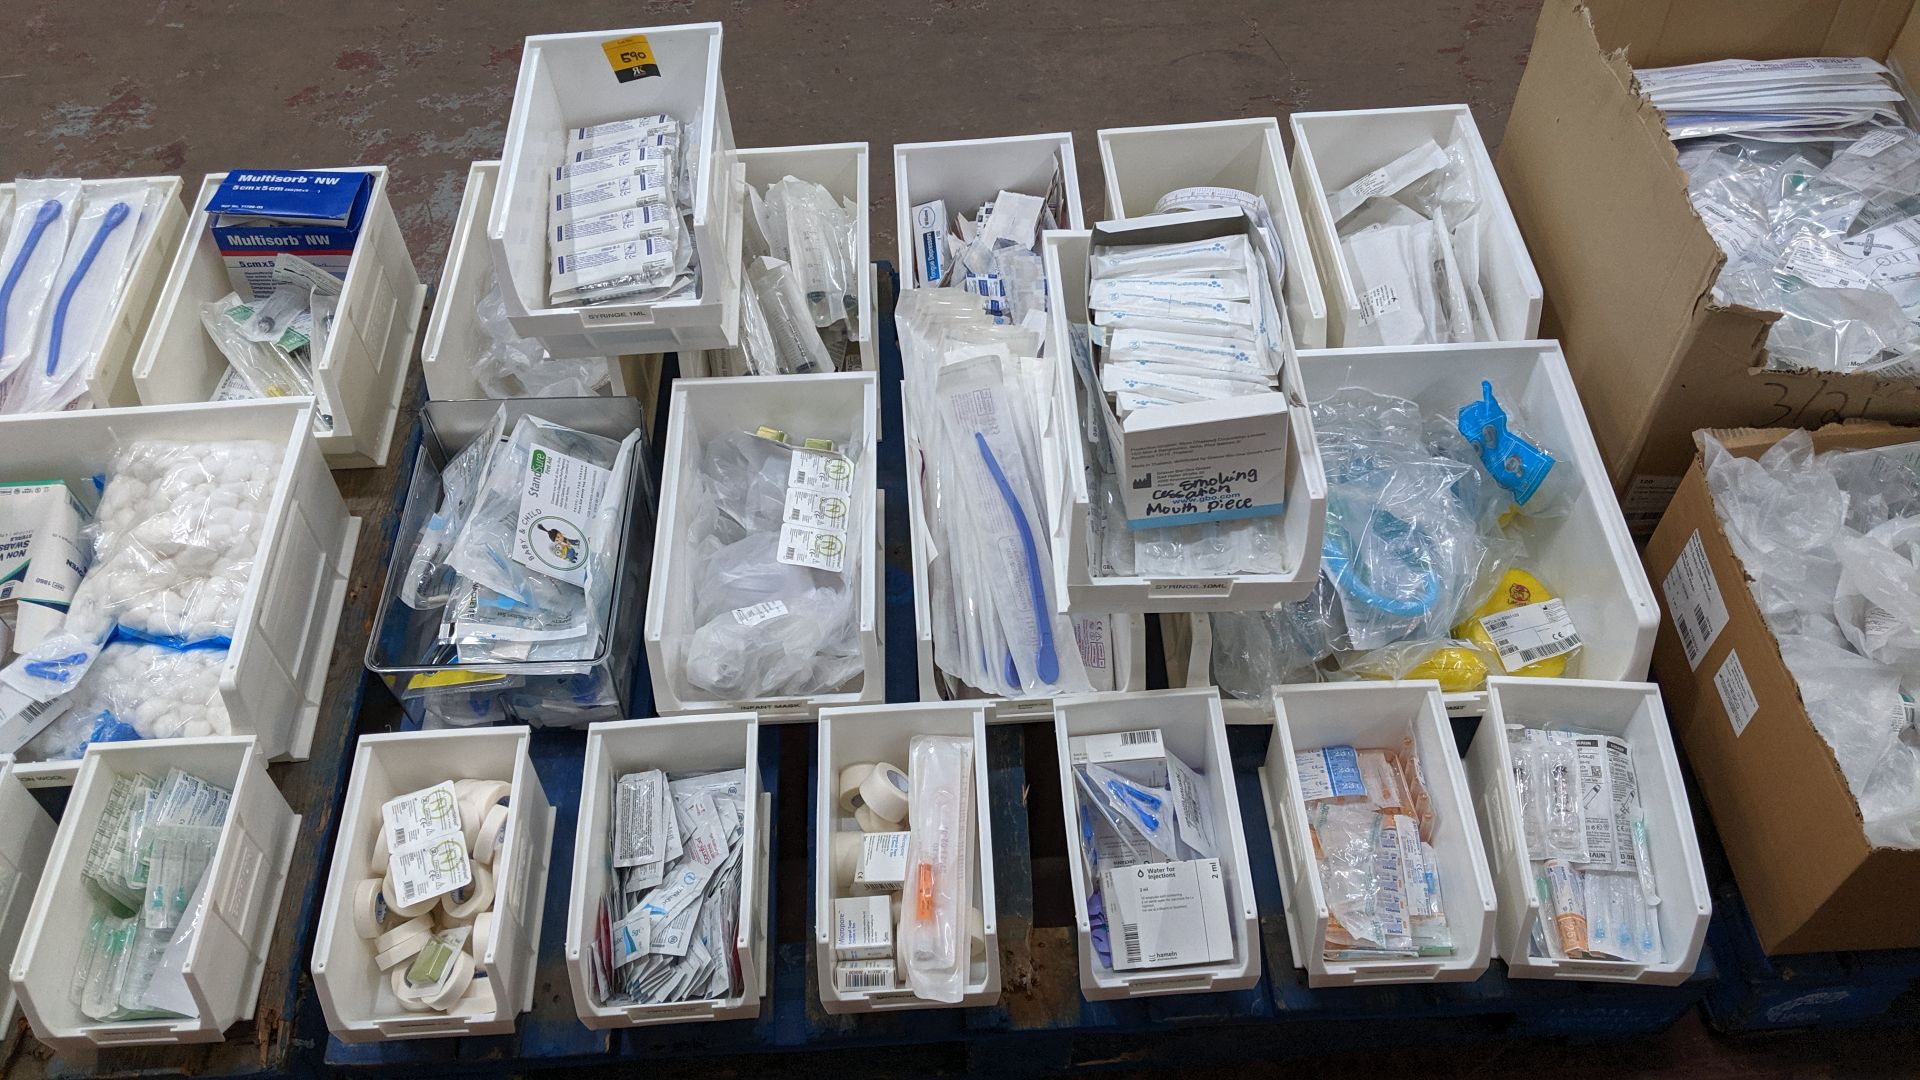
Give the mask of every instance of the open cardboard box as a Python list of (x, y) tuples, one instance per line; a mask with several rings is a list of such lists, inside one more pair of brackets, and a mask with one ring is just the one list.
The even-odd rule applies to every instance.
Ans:
[[(1717, 827), (1763, 947), (1768, 954), (1920, 947), (1920, 923), (1912, 918), (1911, 898), (1920, 892), (1920, 850), (1876, 848), (1865, 837), (1856, 801), (1828, 744), (1810, 720), (1797, 685), (1747, 584), (1745, 570), (1724, 533), (1706, 482), (1703, 459), (1697, 454), (1644, 554), (1650, 578), (1661, 585), (1666, 614), (1659, 624), (1653, 663), (1677, 734)], [(1812, 433), (1816, 451), (1871, 448), (1920, 441), (1920, 429), (1867, 421), (1827, 426)], [(1730, 453), (1755, 459), (1791, 429), (1748, 429), (1713, 431)], [(1688, 619), (1690, 646), (1684, 644), (1674, 618)]]
[(1920, 20), (1911, 4), (1840, 1), (1755, 4), (1748, 0), (1546, 0), (1496, 164), (1548, 297), (1541, 335), (1561, 339), (1615, 487), (1625, 495), (1630, 526), (1645, 535), (1695, 455), (1690, 432), (1705, 427), (1820, 425), (1849, 417), (1920, 421), (1920, 385), (1860, 375), (1764, 371), (1766, 337), (1777, 314), (1714, 304), (1711, 292), (1725, 259), (1693, 208), (1661, 114), (1638, 90), (1632, 70), (1731, 58), (1768, 59), (1813, 55), (1873, 57), (1900, 75), (1920, 73)]

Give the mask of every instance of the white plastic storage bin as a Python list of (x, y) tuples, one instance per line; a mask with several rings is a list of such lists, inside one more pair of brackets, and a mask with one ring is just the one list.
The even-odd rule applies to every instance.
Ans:
[(1246, 989), (1259, 981), (1261, 962), (1259, 917), (1248, 865), (1246, 841), (1226, 732), (1217, 694), (1208, 688), (1148, 692), (1081, 695), (1060, 698), (1055, 705), (1055, 726), (1064, 822), (1079, 822), (1078, 797), (1070, 757), (1071, 737), (1149, 729), (1160, 729), (1166, 750), (1200, 774), (1208, 789), (1225, 885), (1227, 913), (1235, 936), (1233, 957), (1225, 962), (1126, 972), (1101, 967), (1093, 947), (1087, 909), (1090, 877), (1077, 828), (1070, 824), (1067, 842), (1075, 906), (1082, 995), (1093, 1000)]
[[(746, 188), (762, 194), (768, 186), (790, 175), (822, 186), (841, 202), (851, 201), (855, 209), (853, 271), (857, 278), (857, 325), (851, 339), (858, 358), (850, 356), (846, 370), (879, 370), (878, 348), (875, 344), (875, 274), (872, 262), (869, 219), (870, 193), (869, 146), (865, 141), (766, 148), (741, 149), (737, 153)], [(744, 357), (736, 349), (681, 356), (681, 377), (703, 377), (745, 373)]]
[[(421, 361), (430, 400), (468, 400), (486, 397), (471, 371), (474, 360), (492, 344), (480, 325), (475, 312), (493, 283), (493, 265), (485, 234), (486, 219), (496, 188), (500, 166), (498, 161), (472, 162), (421, 347)], [(629, 394), (624, 365), (617, 360), (609, 365), (610, 396)], [(564, 355), (593, 356), (592, 344), (584, 340), (573, 343)], [(558, 339), (550, 337), (545, 341), (550, 349)]]
[(1299, 348), (1322, 348), (1327, 344), (1327, 303), (1285, 157), (1278, 121), (1269, 116), (1184, 124), (1103, 129), (1097, 132), (1110, 218), (1150, 216), (1161, 196), (1182, 188), (1231, 188), (1261, 197), (1273, 219), (1286, 260), (1283, 296), (1294, 341)]
[[(990, 702), (927, 704), (917, 703), (822, 709), (819, 718), (818, 778), (814, 795), (814, 890), (816, 973), (821, 1005), (830, 1015), (924, 1008), (992, 1006), (998, 1000), (1001, 987), (986, 738)], [(894, 990), (841, 991), (834, 985), (835, 958), (831, 931), (834, 899), (855, 895), (836, 875), (833, 838), (844, 815), (836, 803), (836, 782), (842, 770), (855, 763), (888, 762), (908, 771), (912, 739), (919, 735), (954, 736), (973, 739), (973, 807), (976, 819), (971, 872), (973, 906), (983, 914), (984, 955), (971, 961), (964, 999), (952, 1004), (916, 997), (897, 966)]]
[[(331, 430), (315, 425), (314, 436), (333, 468), (383, 467), (388, 459), (426, 291), (416, 272), (388, 196), (388, 171), (383, 165), (341, 169), (373, 175), (361, 230), (340, 296), (331, 336), (311, 370), (322, 406), (332, 417)], [(209, 229), (210, 216), (204, 209), (228, 174), (215, 172), (204, 179), (132, 372), (142, 405), (207, 402), (231, 365), (203, 326), (200, 307), (233, 293), (226, 266)]]
[[(56, 832), (56, 823), (14, 774), (12, 757), (0, 755), (0, 955), (11, 959), (20, 941)], [(0, 990), (0, 1030), (12, 1030), (15, 993), (10, 979)]]
[[(93, 491), (92, 478), (106, 470), (118, 448), (145, 439), (197, 442), (257, 439), (278, 443), (283, 455), (253, 569), (221, 677), (221, 693), (235, 732), (257, 736), (259, 756), (271, 760), (305, 760), (312, 741), (362, 522), (348, 511), (312, 437), (312, 399), (292, 398), (90, 411), (0, 419), (0, 481), (62, 479), (76, 492)], [(14, 773), (31, 787), (69, 782), (80, 766), (76, 761), (18, 762)]]
[[(737, 336), (741, 254), (741, 211), (734, 158), (735, 144), (721, 73), (722, 26), (716, 22), (627, 30), (537, 35), (526, 38), (505, 141), (500, 180), (487, 220), (487, 234), (510, 320), (522, 336), (543, 338), (551, 355), (572, 357), (731, 347)], [(702, 273), (697, 293), (656, 303), (615, 303), (569, 307), (549, 306), (547, 207), (551, 171), (565, 156), (568, 129), (662, 113), (683, 123), (682, 153), (691, 155), (692, 238)], [(622, 51), (648, 50), (658, 74), (648, 77), (622, 78)]]
[[(759, 772), (759, 721), (752, 713), (727, 713), (668, 719), (645, 719), (593, 724), (589, 729), (580, 799), (566, 937), (566, 962), (577, 1013), (584, 1026), (594, 1030), (707, 1020), (751, 1019), (758, 1016), (769, 985), (768, 889), (770, 868), (771, 796), (762, 789)], [(608, 849), (614, 786), (620, 774), (658, 768), (670, 774), (710, 772), (744, 768), (746, 774), (740, 902), (733, 948), (744, 985), (740, 994), (728, 998), (626, 1006), (601, 1004), (594, 1000), (591, 950), (597, 930), (600, 901), (607, 894), (612, 874)]]
[[(997, 720), (1023, 719), (1044, 720), (1053, 714), (1052, 697), (990, 698), (939, 671), (935, 656), (934, 627), (929, 578), (929, 554), (932, 548), (919, 478), (926, 474), (911, 398), (903, 396), (909, 523), (913, 564), (913, 595), (919, 699), (924, 702), (977, 699), (989, 702)], [(1146, 689), (1145, 621), (1141, 614), (1075, 615), (1077, 643), (1095, 691), (1136, 691)], [(1088, 640), (1086, 635), (1097, 635), (1097, 640)]]
[[(881, 511), (877, 482), (877, 377), (869, 372), (692, 380), (675, 383), (670, 404), (658, 524), (647, 605), (644, 634), (656, 708), (661, 715), (743, 709), (787, 719), (810, 719), (821, 706), (884, 701), (884, 659), (881, 648), (879, 521)], [(750, 431), (762, 425), (784, 431), (794, 446), (807, 438), (829, 438), (838, 446), (856, 449), (854, 490), (862, 493), (868, 513), (854, 521), (849, 543), (858, 561), (857, 617), (866, 673), (853, 689), (818, 694), (731, 701), (708, 698), (685, 677), (686, 641), (695, 629), (688, 621), (700, 568), (685, 547), (688, 525), (705, 495), (697, 480), (705, 445), (731, 430)]]
[(1289, 398), (1288, 506), (1282, 536), (1292, 570), (1287, 573), (1197, 577), (1093, 576), (1090, 560), (1091, 506), (1082, 393), (1068, 355), (1070, 313), (1086, 313), (1091, 232), (1060, 230), (1045, 234), (1042, 244), (1051, 307), (1047, 351), (1054, 360), (1054, 387), (1042, 433), (1041, 457), (1057, 592), (1062, 611), (1170, 612), (1268, 609), (1311, 593), (1318, 576), (1327, 491), (1297, 359), (1283, 363), (1279, 391)]
[[(1489, 681), (1488, 707), (1465, 761), (1480, 827), (1488, 851), (1498, 903), (1494, 954), (1503, 958), (1512, 977), (1678, 985), (1693, 975), (1706, 936), (1712, 905), (1684, 784), (1658, 687), (1653, 684), (1575, 680), (1495, 678)], [(1513, 762), (1505, 730), (1508, 725), (1585, 731), (1620, 736), (1627, 741), (1646, 823), (1655, 888), (1660, 899), (1656, 907), (1664, 957), (1659, 964), (1530, 956), (1529, 943), (1537, 925), (1546, 935), (1555, 933), (1550, 912), (1544, 912), (1535, 885), (1513, 780)]]
[[(10, 971), (11, 981), (38, 1039), (69, 1053), (90, 1048), (218, 1042), (231, 1024), (254, 1016), (267, 954), (300, 823), (266, 773), (264, 756), (251, 736), (93, 745), (86, 753), (63, 816)], [(86, 1017), (70, 997), (75, 962), (97, 908), (82, 875), (87, 851), (117, 776), (142, 773), (159, 780), (175, 767), (232, 791), (232, 802), (207, 872), (208, 901), (184, 966), (186, 985), (198, 1007), (197, 1017), (99, 1023)]]
[[(366, 735), (359, 739), (326, 885), (310, 968), (330, 1032), (344, 1042), (355, 1043), (434, 1037), (512, 1033), (518, 1014), (530, 1010), (556, 816), (531, 761), (529, 727), (501, 727)], [(446, 1013), (406, 1011), (393, 993), (388, 973), (377, 968), (373, 941), (361, 937), (355, 928), (355, 889), (373, 875), (372, 862), (386, 801), (444, 782), (465, 778), (511, 783), (506, 826), (493, 863), (495, 894), (491, 934), (484, 955), (476, 957), (474, 983), (484, 978), (492, 994), (474, 996)]]
[[(1306, 970), (1310, 987), (1413, 982), (1467, 982), (1477, 980), (1488, 966), (1494, 939), (1495, 897), (1466, 778), (1437, 685), (1431, 681), (1282, 687), (1275, 690), (1275, 729), (1261, 777), (1294, 960)], [(1330, 918), (1294, 754), (1340, 745), (1398, 751), (1410, 735), (1433, 807), (1434, 829), (1427, 837), (1435, 853), (1442, 901), (1456, 950), (1451, 957), (1340, 961), (1325, 959), (1324, 946)]]
[(1489, 226), (1482, 255), (1487, 305), (1500, 340), (1519, 340), (1537, 337), (1544, 293), (1494, 167), (1468, 106), (1461, 104), (1384, 109), (1296, 113), (1291, 118), (1294, 146), (1292, 172), (1310, 241), (1325, 285), (1329, 310), (1328, 344), (1344, 345), (1360, 318), (1360, 299), (1343, 256), (1327, 197), (1431, 139), (1444, 148), (1452, 139), (1463, 139), (1475, 166), (1474, 179)]
[(1083, 229), (1083, 213), (1071, 133), (1056, 133), (967, 140), (898, 144), (893, 147), (897, 246), (902, 287), (913, 287), (915, 276), (913, 207), (937, 199), (945, 202), (949, 220), (941, 223), (942, 233), (951, 232), (953, 216), (967, 214), (1005, 190), (1044, 198), (1057, 175), (1064, 185), (1066, 227)]
[[(183, 181), (175, 176), (137, 178), (161, 194), (158, 217), (131, 255), (123, 286), (111, 305), (109, 326), (89, 381), (89, 396), (95, 407), (130, 407), (142, 404), (133, 376), (135, 360), (151, 322), (170, 261), (184, 231), (188, 214), (182, 197)], [(0, 210), (10, 213), (15, 191), (15, 183), (0, 184)], [(116, 180), (83, 180), (83, 196), (90, 194), (102, 184), (124, 182)]]
[[(1480, 398), (1482, 380), (1488, 380), (1518, 427), (1541, 441), (1578, 475), (1577, 496), (1565, 518), (1539, 520), (1530, 540), (1530, 568), (1564, 600), (1584, 644), (1568, 663), (1571, 676), (1604, 681), (1638, 681), (1647, 677), (1660, 609), (1611, 487), (1558, 342), (1536, 341), (1308, 351), (1300, 354), (1307, 399), (1322, 400), (1349, 386), (1415, 400), (1431, 416), (1455, 416), (1459, 407)], [(1212, 638), (1207, 615), (1195, 615), (1189, 681), (1212, 682)], [(1486, 691), (1444, 694), (1450, 715), (1477, 716), (1486, 711)], [(1270, 701), (1227, 700), (1228, 721), (1252, 722), (1270, 716)]]

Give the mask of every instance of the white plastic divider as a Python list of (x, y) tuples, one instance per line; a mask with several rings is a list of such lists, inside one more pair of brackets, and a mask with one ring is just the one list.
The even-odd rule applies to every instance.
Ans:
[[(881, 640), (879, 522), (882, 511), (877, 480), (878, 391), (875, 373), (852, 373), (728, 378), (675, 381), (670, 402), (659, 513), (644, 632), (656, 709), (661, 714), (747, 710), (778, 719), (810, 720), (821, 706), (883, 701), (885, 674)], [(855, 688), (834, 692), (730, 701), (707, 698), (685, 678), (687, 641), (696, 628), (688, 623), (701, 570), (686, 549), (687, 529), (705, 495), (697, 479), (706, 445), (731, 430), (750, 431), (762, 425), (782, 430), (794, 441), (823, 437), (857, 452), (853, 489), (863, 494), (866, 512), (855, 517), (849, 543), (857, 560), (857, 617), (865, 672)]]
[[(40, 878), (46, 866), (56, 831), (56, 823), (13, 773), (13, 758), (0, 754), (0, 954), (10, 962), (19, 946)], [(16, 995), (10, 979), (0, 986), (0, 1031), (11, 1031)]]
[[(89, 380), (89, 395), (95, 407), (130, 407), (142, 404), (133, 377), (135, 360), (152, 319), (170, 261), (185, 229), (187, 214), (182, 194), (183, 182), (178, 176), (132, 178), (160, 191), (158, 218), (130, 257), (123, 286), (109, 308), (110, 323)], [(14, 199), (15, 183), (0, 184), (0, 208), (9, 207)], [(84, 180), (82, 196), (87, 196), (104, 184), (126, 182), (121, 180)]]
[[(522, 726), (362, 735), (356, 750), (321, 909), (310, 967), (318, 996), (332, 1034), (347, 1043), (512, 1033), (519, 1013), (530, 1010), (556, 815), (530, 759), (530, 729)], [(361, 937), (355, 927), (355, 889), (364, 880), (376, 877), (373, 859), (387, 801), (449, 780), (503, 781), (511, 784), (506, 826), (493, 863), (496, 897), (492, 908), (492, 932), (484, 954), (476, 956), (474, 984), (446, 1013), (408, 1011), (394, 994), (388, 974), (377, 967), (374, 942)], [(475, 993), (483, 977), (489, 993)]]
[[(1292, 955), (1306, 970), (1311, 987), (1414, 982), (1466, 982), (1478, 979), (1488, 966), (1494, 940), (1495, 896), (1465, 774), (1436, 682), (1395, 682), (1276, 687), (1274, 732), (1261, 780), (1281, 886)], [(1452, 956), (1367, 960), (1329, 960), (1323, 955), (1330, 917), (1294, 754), (1339, 745), (1397, 751), (1410, 736), (1432, 805), (1435, 824), (1426, 838), (1434, 850), (1442, 902), (1455, 949)]]
[[(332, 418), (331, 430), (315, 425), (314, 437), (334, 468), (382, 467), (388, 460), (427, 287), (420, 281), (388, 197), (388, 170), (377, 164), (330, 171), (369, 173), (373, 177), (360, 232), (339, 299), (337, 313), (325, 349), (310, 366), (319, 396)], [(227, 174), (209, 174), (201, 185), (132, 373), (142, 405), (207, 402), (231, 365), (203, 326), (200, 308), (233, 292), (225, 263), (212, 236), (206, 206)]]
[[(576, 832), (565, 953), (575, 1006), (582, 1024), (594, 1030), (710, 1020), (749, 1019), (757, 1017), (770, 984), (768, 888), (770, 868), (771, 796), (762, 789), (759, 771), (759, 720), (750, 712), (736, 712), (674, 718), (656, 718), (591, 724), (589, 728)], [(744, 769), (746, 778), (739, 907), (733, 948), (744, 984), (740, 993), (729, 998), (622, 1006), (594, 1001), (591, 949), (595, 948), (601, 899), (608, 894), (612, 871), (607, 846), (611, 837), (614, 784), (622, 774), (656, 768), (674, 774)]]
[[(737, 340), (741, 218), (734, 138), (721, 73), (722, 25), (711, 22), (638, 29), (540, 35), (526, 37), (505, 140), (500, 179), (487, 219), (487, 234), (510, 320), (521, 336), (542, 338), (553, 356), (574, 357), (730, 347)], [(565, 156), (568, 129), (661, 113), (683, 123), (682, 153), (692, 154), (691, 181), (692, 240), (702, 276), (696, 293), (657, 302), (556, 306), (549, 304), (548, 213), (549, 175)], [(621, 51), (647, 49), (658, 74), (622, 80)]]
[(1327, 346), (1327, 302), (1288, 168), (1278, 121), (1272, 117), (1250, 117), (1185, 124), (1100, 129), (1097, 136), (1105, 178), (1108, 215), (1117, 219), (1151, 215), (1159, 198), (1183, 187), (1226, 187), (1260, 196), (1273, 219), (1286, 260), (1283, 295), (1294, 340), (1298, 348), (1321, 348)]
[[(493, 283), (493, 265), (485, 234), (486, 217), (492, 202), (500, 168), (499, 161), (476, 161), (470, 165), (466, 184), (421, 347), (421, 361), (430, 400), (472, 400), (486, 397), (472, 373), (472, 363), (492, 344), (477, 320), (477, 308)], [(549, 336), (544, 343), (551, 350), (558, 342), (565, 351), (554, 355), (593, 356), (593, 345), (585, 339), (567, 344), (562, 336)], [(629, 392), (624, 363), (617, 356), (609, 366), (610, 396), (624, 396)]]
[(1432, 139), (1444, 148), (1455, 139), (1463, 141), (1474, 164), (1474, 180), (1491, 230), (1483, 233), (1482, 269), (1486, 300), (1499, 340), (1531, 339), (1538, 335), (1544, 293), (1488, 151), (1467, 104), (1382, 109), (1296, 113), (1290, 117), (1295, 146), (1291, 169), (1309, 237), (1326, 290), (1329, 310), (1328, 344), (1342, 346), (1359, 324), (1360, 303), (1329, 208), (1327, 197)]
[[(1658, 687), (1649, 683), (1490, 678), (1487, 709), (1465, 761), (1498, 899), (1494, 955), (1503, 958), (1512, 977), (1679, 985), (1695, 971), (1710, 921), (1712, 903), (1683, 780)], [(1555, 934), (1551, 914), (1542, 910), (1525, 838), (1506, 729), (1509, 725), (1587, 731), (1625, 738), (1645, 818), (1649, 853), (1659, 902), (1655, 907), (1664, 957), (1659, 963), (1532, 956), (1529, 944), (1537, 926), (1547, 935)]]
[[(300, 822), (265, 772), (265, 757), (251, 736), (96, 744), (88, 748), (58, 829), (9, 974), (36, 1037), (60, 1050), (217, 1042), (234, 1022), (252, 1017)], [(70, 995), (75, 967), (97, 907), (82, 876), (87, 852), (117, 776), (143, 774), (160, 781), (174, 767), (232, 791), (232, 801), (208, 869), (208, 900), (183, 966), (185, 984), (197, 1007), (196, 1017), (97, 1022), (85, 1016)]]
[(1002, 189), (1045, 198), (1056, 173), (1063, 181), (1068, 229), (1083, 229), (1083, 213), (1071, 133), (1054, 133), (965, 140), (896, 144), (893, 149), (897, 246), (902, 287), (913, 287), (915, 272), (912, 208), (935, 199), (944, 200), (950, 220), (940, 223), (943, 235), (951, 231), (953, 216), (968, 213), (995, 198)]
[[(350, 516), (312, 435), (313, 399), (277, 399), (87, 411), (0, 419), (0, 481), (62, 479), (76, 492), (91, 492), (93, 477), (106, 471), (117, 450), (142, 439), (195, 443), (257, 439), (277, 444), (283, 457), (262, 524), (260, 542), (220, 679), (220, 691), (235, 733), (258, 736), (260, 757), (272, 760), (305, 760), (311, 746), (362, 520)], [(76, 761), (16, 762), (14, 773), (31, 787), (70, 784), (80, 767)]]
[[(913, 574), (913, 591), (919, 699), (924, 702), (948, 700), (983, 700), (992, 707), (995, 721), (1044, 720), (1053, 715), (1053, 697), (990, 698), (939, 671), (935, 656), (934, 619), (930, 600), (931, 534), (924, 512), (925, 499), (919, 480), (926, 472), (911, 396), (902, 395), (902, 401)], [(1100, 642), (1075, 641), (1091, 677), (1097, 675), (1094, 690), (1137, 691), (1146, 689), (1146, 634), (1144, 616), (1137, 613), (1075, 616), (1077, 638), (1088, 633), (1103, 633)], [(1041, 410), (1042, 417), (1050, 416), (1051, 410)]]
[[(830, 1015), (924, 1008), (992, 1006), (1000, 998), (1001, 984), (986, 741), (989, 702), (936, 703), (913, 703), (821, 709), (818, 728), (818, 778), (814, 798), (814, 889), (816, 974), (821, 1005)], [(973, 739), (973, 807), (977, 822), (971, 853), (972, 905), (983, 914), (984, 955), (971, 960), (964, 998), (952, 1004), (921, 999), (901, 977), (895, 990), (841, 991), (834, 985), (833, 900), (854, 895), (848, 882), (836, 880), (833, 842), (842, 815), (835, 801), (835, 781), (844, 767), (863, 762), (888, 762), (908, 771), (912, 739), (919, 735), (954, 736)]]
[[(1571, 676), (1604, 681), (1639, 681), (1647, 677), (1660, 609), (1617, 502), (1558, 342), (1530, 341), (1307, 351), (1300, 355), (1307, 400), (1323, 400), (1344, 388), (1355, 387), (1414, 400), (1430, 416), (1455, 416), (1461, 406), (1480, 399), (1482, 380), (1489, 381), (1518, 430), (1524, 430), (1577, 476), (1576, 495), (1565, 517), (1540, 519), (1529, 535), (1529, 558), (1521, 564), (1562, 598), (1584, 643), (1567, 667)], [(1486, 711), (1485, 690), (1445, 694), (1448, 713), (1469, 717)], [(1195, 630), (1190, 679), (1211, 678), (1211, 636)], [(1229, 706), (1230, 720), (1266, 715), (1266, 703), (1238, 702)]]
[[(737, 150), (737, 160), (743, 168), (745, 188), (764, 193), (767, 187), (789, 175), (823, 186), (837, 201), (853, 203), (855, 220), (853, 271), (858, 280), (857, 328), (852, 338), (858, 353), (858, 370), (877, 371), (879, 367), (878, 348), (875, 343), (875, 274), (872, 262), (869, 219), (870, 195), (869, 143), (844, 142)], [(706, 377), (732, 373), (744, 373), (744, 358), (729, 359), (729, 353), (738, 354), (738, 350), (715, 350), (696, 356), (690, 353), (681, 357), (681, 378)]]
[[(1064, 822), (1069, 822), (1066, 842), (1074, 894), (1082, 993), (1089, 1001), (1244, 989), (1258, 982), (1261, 966), (1259, 917), (1248, 865), (1246, 841), (1226, 733), (1217, 694), (1209, 688), (1067, 696), (1056, 701), (1055, 726)], [(1233, 957), (1225, 962), (1122, 972), (1101, 965), (1092, 943), (1087, 903), (1091, 880), (1078, 832), (1077, 790), (1070, 758), (1071, 737), (1145, 729), (1160, 729), (1166, 750), (1193, 769), (1206, 782), (1216, 831), (1221, 868), (1225, 881), (1226, 907), (1234, 938)]]
[(1059, 609), (1071, 612), (1111, 611), (1154, 612), (1262, 610), (1308, 595), (1318, 579), (1327, 487), (1297, 362), (1283, 363), (1279, 389), (1288, 398), (1288, 505), (1281, 534), (1291, 570), (1285, 573), (1197, 577), (1094, 576), (1091, 561), (1092, 509), (1083, 400), (1069, 354), (1069, 312), (1086, 312), (1091, 232), (1061, 230), (1046, 233), (1042, 245), (1051, 309), (1046, 353), (1053, 362), (1053, 391), (1041, 437), (1041, 458)]

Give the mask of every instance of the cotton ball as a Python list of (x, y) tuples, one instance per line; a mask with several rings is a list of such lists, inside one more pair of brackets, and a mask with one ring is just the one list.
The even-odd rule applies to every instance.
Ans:
[(204, 738), (214, 735), (214, 726), (208, 721), (203, 719), (191, 720), (182, 726), (181, 736), (188, 738)]

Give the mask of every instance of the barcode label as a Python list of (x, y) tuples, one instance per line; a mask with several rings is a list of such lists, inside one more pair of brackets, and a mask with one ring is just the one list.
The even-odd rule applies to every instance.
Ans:
[(1554, 599), (1510, 609), (1481, 617), (1480, 624), (1493, 643), (1503, 667), (1509, 673), (1515, 673), (1534, 663), (1569, 653), (1581, 647), (1582, 641), (1563, 600)]
[(1700, 532), (1696, 529), (1683, 547), (1679, 557), (1663, 581), (1662, 587), (1669, 613), (1691, 669), (1697, 670), (1706, 654), (1729, 619), (1728, 611), (1705, 552)]
[(842, 573), (845, 563), (847, 542), (845, 533), (836, 530), (820, 529), (789, 523), (782, 526), (777, 558), (780, 563)]
[(1119, 734), (1121, 746), (1156, 745), (1160, 742), (1160, 732), (1156, 729), (1127, 732)]
[(1141, 966), (1144, 961), (1139, 923), (1122, 923), (1123, 948), (1128, 965), (1135, 966)]
[(890, 988), (893, 980), (881, 971), (857, 971), (848, 973), (845, 978), (845, 984), (850, 989)]

